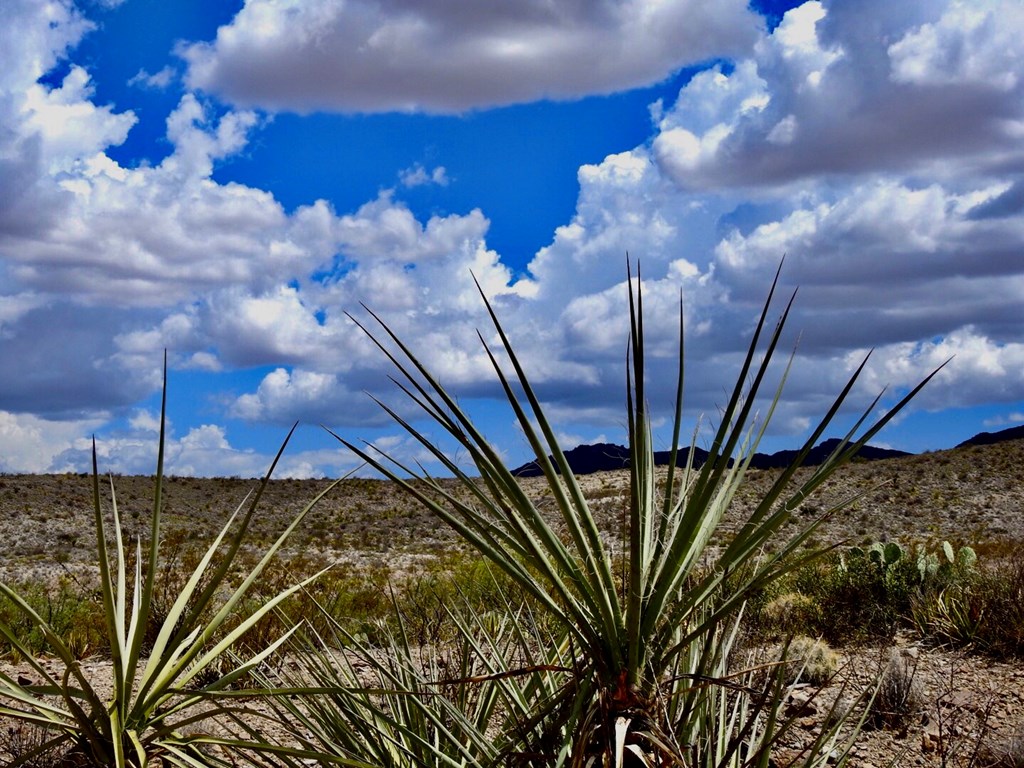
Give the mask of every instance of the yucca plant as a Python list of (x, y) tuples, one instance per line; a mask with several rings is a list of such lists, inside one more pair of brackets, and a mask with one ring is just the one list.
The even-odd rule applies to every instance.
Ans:
[(562, 683), (554, 672), (567, 672), (574, 656), (563, 635), (552, 636), (531, 612), (529, 604), (519, 603), (491, 573), (494, 604), (485, 609), (460, 589), (440, 609), (452, 626), (455, 637), (437, 645), (416, 645), (407, 629), (399, 602), (393, 595), (393, 621), (380, 623), (372, 641), (351, 632), (325, 612), (326, 632), (303, 631), (289, 666), (275, 674), (261, 676), (266, 686), (292, 695), (274, 698), (271, 706), (307, 755), (379, 768), (466, 768), (505, 765), (523, 742), (552, 741), (551, 727), (534, 716), (538, 700), (559, 696)]
[[(750, 595), (817, 554), (803, 548), (820, 519), (786, 541), (774, 541), (796, 508), (902, 409), (926, 382), (922, 382), (877, 421), (867, 424), (878, 397), (824, 463), (800, 480), (796, 472), (836, 416), (867, 361), (862, 362), (789, 466), (784, 469), (731, 540), (712, 550), (709, 545), (744, 476), (782, 393), (780, 382), (760, 420), (754, 412), (794, 298), (788, 301), (773, 332), (765, 330), (779, 275), (775, 278), (704, 464), (695, 467), (692, 449), (677, 468), (683, 409), (683, 314), (680, 308), (680, 342), (671, 461), (663, 480), (654, 467), (652, 432), (645, 389), (645, 348), (641, 283), (628, 274), (630, 319), (627, 365), (628, 426), (630, 447), (630, 499), (621, 574), (612, 566), (616, 553), (602, 531), (556, 439), (555, 432), (490, 302), (481, 294), (514, 377), (509, 376), (482, 334), (480, 339), (517, 420), (531, 446), (558, 511), (555, 520), (530, 499), (497, 450), (415, 354), (379, 316), (367, 310), (381, 330), (377, 334), (355, 320), (399, 370), (398, 385), (471, 459), (480, 478), (471, 476), (415, 426), (381, 401), (381, 407), (461, 482), (462, 494), (372, 449), (338, 439), (454, 528), (464, 539), (526, 592), (561, 635), (552, 659), (520, 674), (531, 676), (540, 668), (561, 682), (538, 686), (528, 709), (518, 713), (523, 740), (504, 759), (534, 765), (622, 765), (627, 758), (649, 765), (767, 765), (771, 747), (781, 728), (768, 697), (727, 701), (712, 691), (729, 686), (722, 676), (730, 667), (725, 636)], [(816, 752), (805, 757), (808, 765), (822, 759)]]
[(295, 696), (274, 699), (273, 708), (308, 753), (383, 768), (418, 768), (422, 766), (473, 766), (494, 764), (501, 752), (488, 730), (501, 704), (501, 681), (488, 677), (495, 656), (509, 658), (511, 647), (506, 619), (498, 626), (491, 624), (483, 634), (490, 646), (487, 651), (474, 643), (482, 623), (471, 629), (471, 623), (483, 621), (467, 605), (464, 617), (457, 619), (463, 637), (443, 646), (420, 647), (413, 644), (395, 602), (394, 629), (382, 623), (375, 645), (350, 632), (328, 615), (323, 633), (309, 633), (296, 647), (295, 661), (280, 679), (266, 678), (267, 687), (293, 688)]
[[(253, 753), (273, 750), (250, 729), (244, 740), (212, 736), (207, 726), (221, 715), (240, 721), (248, 710), (243, 699), (228, 698), (232, 688), (279, 649), (291, 633), (242, 656), (240, 646), (250, 628), (315, 577), (280, 592), (237, 620), (243, 599), (290, 534), (329, 487), (305, 507), (248, 573), (232, 573), (236, 558), (259, 500), (288, 441), (284, 442), (268, 472), (249, 499), (242, 502), (208, 548), (156, 630), (155, 641), (146, 642), (147, 629), (154, 620), (154, 593), (160, 554), (166, 399), (166, 357), (157, 464), (147, 553), (137, 541), (133, 578), (128, 577), (125, 539), (111, 479), (112, 551), (104, 516), (95, 444), (93, 448), (93, 504), (101, 597), (112, 664), (109, 679), (93, 680), (85, 674), (73, 651), (17, 591), (0, 583), (0, 591), (35, 625), (46, 640), (46, 649), (64, 668), (61, 674), (39, 661), (8, 624), (0, 623), (0, 633), (31, 667), (35, 683), (0, 672), (0, 716), (40, 727), (49, 736), (34, 748), (15, 758), (12, 767), (29, 763), (36, 755), (66, 752), (70, 764), (101, 767), (140, 768), (154, 763), (186, 767), (235, 764), (207, 753), (206, 745)], [(252, 696), (267, 695), (267, 691), (249, 691)]]

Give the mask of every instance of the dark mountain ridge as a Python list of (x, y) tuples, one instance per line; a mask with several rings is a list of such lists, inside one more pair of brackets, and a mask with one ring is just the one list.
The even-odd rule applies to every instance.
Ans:
[(994, 433), (984, 432), (978, 434), (956, 446), (957, 448), (972, 446), (989, 445), (1011, 440), (1024, 439), (1024, 425), (1021, 425), (1003, 430)]
[[(564, 453), (572, 471), (580, 475), (598, 472), (625, 469), (629, 467), (629, 449), (623, 446), (610, 443), (580, 445)], [(756, 453), (751, 462), (751, 467), (757, 469), (769, 469), (786, 467), (798, 456), (799, 450), (783, 450), (770, 454)], [(1024, 425), (993, 433), (983, 432), (961, 443), (957, 447), (992, 444), (1009, 440), (1024, 439)], [(857, 453), (857, 459), (865, 461), (877, 461), (914, 455), (907, 452), (866, 445)], [(839, 443), (839, 439), (831, 438), (814, 447), (803, 462), (804, 466), (816, 466), (825, 461)], [(513, 474), (520, 477), (535, 477), (543, 474), (534, 460), (514, 469)], [(693, 465), (699, 467), (707, 460), (708, 452), (698, 447), (694, 448)], [(657, 451), (654, 455), (656, 465), (663, 466), (669, 463), (671, 451)], [(676, 465), (686, 465), (690, 448), (679, 449)]]

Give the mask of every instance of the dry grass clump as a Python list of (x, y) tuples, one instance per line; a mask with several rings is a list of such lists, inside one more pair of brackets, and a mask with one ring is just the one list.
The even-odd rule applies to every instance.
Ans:
[(794, 682), (804, 682), (818, 686), (823, 685), (830, 681), (839, 668), (839, 656), (824, 640), (799, 634), (790, 641), (787, 653), (788, 667), (791, 678)]
[(886, 663), (879, 678), (877, 691), (871, 705), (868, 722), (876, 727), (905, 732), (914, 721), (920, 718), (925, 708), (925, 698), (921, 683), (917, 678), (917, 658), (912, 653), (901, 649), (890, 649)]
[(0, 729), (0, 761), (5, 761), (0, 764), (7, 765), (17, 764), (21, 768), (71, 768), (71, 763), (62, 761), (62, 749), (47, 745), (54, 735), (52, 730), (44, 726), (21, 722), (13, 722)]
[(773, 598), (762, 607), (760, 619), (766, 627), (776, 631), (783, 635), (799, 634), (811, 630), (817, 624), (818, 606), (813, 597), (796, 591), (788, 590)]

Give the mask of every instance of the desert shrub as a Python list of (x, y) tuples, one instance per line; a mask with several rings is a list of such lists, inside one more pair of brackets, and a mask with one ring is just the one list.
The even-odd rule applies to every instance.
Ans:
[(917, 666), (917, 659), (905, 650), (891, 649), (878, 681), (878, 685), (869, 714), (869, 723), (876, 727), (904, 732), (914, 720), (920, 718), (924, 708), (924, 695), (922, 685), (916, 676)]
[(396, 605), (405, 631), (414, 642), (421, 645), (449, 642), (458, 637), (458, 628), (450, 610), (457, 606), (463, 611), (483, 614), (509, 604), (522, 607), (533, 599), (517, 584), (477, 554), (456, 550), (425, 561), (420, 567), (395, 580), (394, 584)]
[(288, 626), (301, 622), (320, 630), (325, 626), (325, 616), (339, 622), (348, 631), (372, 640), (377, 638), (377, 627), (388, 619), (392, 609), (389, 591), (391, 572), (387, 567), (379, 564), (356, 566), (337, 564), (300, 594), (293, 597), (282, 608)]
[[(241, 647), (265, 645), (300, 624), (320, 635), (342, 641), (349, 635), (372, 647), (384, 646), (400, 628), (414, 645), (442, 644), (452, 640), (459, 634), (449, 610), (456, 605), (482, 613), (500, 606), (508, 600), (522, 606), (529, 598), (503, 575), (480, 558), (462, 550), (454, 550), (431, 557), (420, 558), (397, 572), (383, 564), (354, 565), (339, 563), (328, 569), (313, 583), (282, 602), (276, 611), (266, 614), (246, 634)], [(315, 572), (329, 565), (324, 560), (299, 555), (269, 566), (260, 582), (244, 604), (250, 612), (295, 581), (298, 574)], [(227, 622), (223, 631), (230, 631), (238, 620)]]
[[(280, 603), (275, 611), (263, 614), (239, 642), (240, 649), (255, 649), (269, 644), (300, 624), (323, 636), (344, 637), (337, 628), (372, 647), (387, 644), (387, 638), (401, 628), (415, 645), (449, 642), (458, 634), (449, 609), (457, 604), (483, 613), (509, 601), (522, 606), (529, 598), (503, 575), (479, 557), (463, 550), (452, 550), (435, 556), (418, 558), (398, 571), (380, 563), (360, 564), (330, 563), (324, 559), (301, 554), (279, 558), (266, 566), (258, 583), (254, 585), (236, 613), (223, 624), (215, 640), (233, 631), (245, 617), (296, 582), (302, 574), (325, 570), (317, 580)], [(174, 595), (174, 585), (183, 585), (188, 575), (187, 571), (167, 569), (163, 583), (166, 593)], [(244, 554), (238, 557), (242, 574), (252, 564)], [(192, 555), (184, 554), (181, 562), (192, 562)]]
[(1024, 658), (1024, 556), (1019, 551), (1011, 555), (990, 561), (973, 571), (970, 576), (948, 585), (939, 593), (921, 601), (915, 607), (915, 620), (921, 633), (935, 642), (960, 647), (968, 647), (997, 658)]
[(818, 604), (813, 597), (794, 590), (786, 590), (766, 602), (761, 606), (756, 618), (758, 629), (770, 637), (784, 636), (817, 631), (821, 626)]
[(1014, 558), (1000, 563), (996, 563), (980, 572), (967, 602), (968, 608), (980, 617), (980, 628), (974, 640), (986, 653), (1001, 657), (1024, 657), (1024, 554), (1018, 552)]
[(788, 583), (794, 595), (780, 594), (778, 605), (766, 604), (764, 614), (769, 627), (823, 635), (836, 644), (892, 638), (900, 628), (914, 628), (924, 637), (935, 634), (947, 608), (959, 611), (961, 599), (970, 593), (977, 573), (975, 552), (967, 546), (956, 550), (946, 541), (936, 549), (922, 544), (906, 548), (895, 542), (877, 542), (867, 547), (853, 547), (838, 551), (797, 571)]
[(890, 560), (873, 558), (865, 549), (853, 548), (844, 552), (838, 552), (801, 570), (794, 579), (797, 591), (813, 600), (817, 610), (806, 615), (813, 623), (805, 630), (822, 635), (834, 643), (847, 643), (892, 637), (898, 628), (907, 621), (914, 598), (919, 592), (920, 580), (914, 559), (901, 555), (896, 557), (896, 548), (890, 548)]
[[(418, 645), (448, 641), (457, 633), (446, 608), (460, 602), (483, 612), (510, 598), (520, 606), (526, 598), (502, 574), (468, 551), (454, 550), (421, 559), (398, 573), (383, 564), (334, 564), (315, 581), (280, 603), (274, 611), (265, 613), (238, 641), (239, 650), (254, 650), (268, 645), (300, 623), (322, 632), (333, 622), (374, 646), (386, 642), (384, 629), (395, 631), (399, 612), (405, 630)], [(110, 653), (98, 588), (63, 577), (51, 587), (35, 582), (17, 585), (17, 591), (47, 623), (49, 628), (80, 658), (92, 653)], [(204, 553), (193, 538), (179, 528), (164, 536), (142, 650), (148, 653)], [(230, 634), (249, 616), (308, 574), (322, 570), (331, 564), (323, 558), (299, 554), (277, 558), (264, 566), (260, 579), (254, 583), (234, 613), (221, 623), (211, 641), (217, 642)], [(36, 653), (46, 650), (46, 642), (39, 624), (0, 593), (0, 621), (12, 626), (24, 647)], [(254, 553), (241, 549), (223, 587), (237, 585), (258, 562)], [(0, 654), (17, 661), (20, 653), (0, 636)], [(210, 619), (223, 604), (213, 601), (202, 610), (202, 619)], [(126, 570), (135, 570), (135, 553), (126, 551)]]
[(799, 634), (790, 641), (787, 651), (789, 677), (794, 681), (806, 682), (812, 685), (822, 685), (828, 682), (835, 674), (839, 666), (839, 656), (824, 640)]

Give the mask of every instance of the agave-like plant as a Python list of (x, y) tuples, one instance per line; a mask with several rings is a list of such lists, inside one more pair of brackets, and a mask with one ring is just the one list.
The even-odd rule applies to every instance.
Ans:
[[(262, 493), (289, 439), (285, 440), (265, 477), (246, 501), (242, 502), (212, 542), (163, 619), (150, 646), (146, 639), (147, 628), (154, 622), (154, 589), (159, 572), (166, 402), (166, 357), (158, 452), (147, 555), (136, 542), (134, 578), (128, 578), (125, 541), (112, 480), (111, 487), (113, 530), (111, 552), (101, 499), (99, 474), (94, 443), (92, 492), (102, 609), (105, 617), (111, 657), (111, 677), (95, 680), (86, 675), (72, 650), (16, 590), (0, 583), (0, 591), (35, 625), (45, 638), (47, 649), (64, 668), (56, 674), (33, 655), (10, 627), (0, 621), (0, 633), (25, 660), (38, 682), (0, 672), (0, 715), (39, 727), (47, 736), (33, 749), (13, 759), (12, 768), (45, 754), (68, 753), (70, 764), (122, 768), (142, 768), (162, 759), (164, 765), (187, 767), (236, 764), (210, 753), (209, 746), (252, 753), (275, 751), (250, 727), (245, 739), (213, 736), (206, 727), (222, 715), (237, 722), (255, 722), (256, 714), (231, 689), (281, 647), (293, 632), (243, 657), (236, 652), (249, 629), (320, 573), (272, 597), (237, 620), (244, 598), (289, 535), (328, 488), (305, 507), (244, 577), (231, 572)], [(268, 691), (248, 691), (252, 696), (267, 695)]]
[[(641, 283), (628, 272), (630, 320), (627, 375), (631, 499), (624, 533), (625, 551), (618, 553), (603, 533), (495, 311), (480, 291), (521, 394), (481, 334), (480, 339), (558, 508), (556, 520), (537, 505), (458, 402), (382, 318), (367, 309), (381, 330), (380, 334), (355, 320), (398, 369), (400, 388), (469, 455), (480, 477), (475, 479), (398, 412), (381, 402), (381, 407), (460, 481), (461, 493), (372, 449), (337, 438), (435, 513), (526, 592), (562, 637), (517, 673), (534, 680), (520, 686), (529, 706), (512, 710), (516, 723), (504, 723), (503, 732), (523, 735), (503, 759), (533, 765), (623, 765), (627, 758), (645, 765), (767, 765), (772, 746), (782, 731), (776, 703), (724, 678), (730, 667), (728, 642), (737, 616), (750, 595), (817, 554), (805, 547), (820, 518), (784, 542), (773, 541), (798, 506), (913, 399), (931, 375), (873, 423), (868, 422), (879, 395), (823, 464), (801, 478), (796, 472), (833, 421), (866, 364), (866, 357), (803, 445), (730, 540), (712, 549), (713, 537), (743, 479), (782, 392), (781, 382), (761, 419), (754, 412), (794, 298), (789, 299), (773, 332), (765, 329), (779, 277), (775, 277), (705, 462), (696, 467), (693, 437), (685, 462), (678, 452), (683, 415), (683, 314), (680, 308), (680, 345), (671, 458), (665, 478), (656, 471), (645, 387), (645, 349)], [(805, 755), (806, 765), (822, 761), (822, 744)], [(493, 677), (508, 679), (510, 670), (495, 669)], [(613, 563), (619, 553), (624, 566), (619, 574)]]
[(397, 601), (393, 599), (393, 624), (381, 623), (372, 640), (351, 632), (324, 610), (323, 632), (304, 632), (294, 646), (295, 654), (287, 668), (271, 673), (256, 672), (264, 686), (287, 694), (267, 701), (306, 755), (326, 761), (383, 768), (469, 768), (505, 765), (521, 744), (558, 737), (534, 715), (538, 700), (558, 696), (562, 684), (555, 672), (567, 671), (573, 657), (562, 632), (552, 636), (532, 613), (529, 604), (514, 604), (506, 588), (494, 583), (495, 604), (484, 609), (462, 593), (441, 608), (455, 627), (455, 638), (437, 645), (419, 646), (412, 641)]
[(473, 643), (478, 633), (469, 623), (463, 623), (460, 641), (441, 647), (417, 647), (411, 641), (400, 612), (395, 604), (395, 629), (380, 626), (380, 639), (375, 645), (350, 632), (325, 612), (325, 632), (308, 636), (297, 647), (296, 664), (281, 673), (281, 679), (265, 678), (266, 686), (293, 686), (294, 696), (274, 698), (272, 706), (307, 752), (338, 760), (355, 761), (378, 768), (418, 768), (422, 766), (472, 766), (496, 764), (501, 752), (488, 729), (501, 706), (501, 680), (489, 678), (490, 667), (481, 662), (496, 655), (507, 659), (510, 649), (507, 620), (488, 627), (484, 637), (495, 646), (486, 651)]

